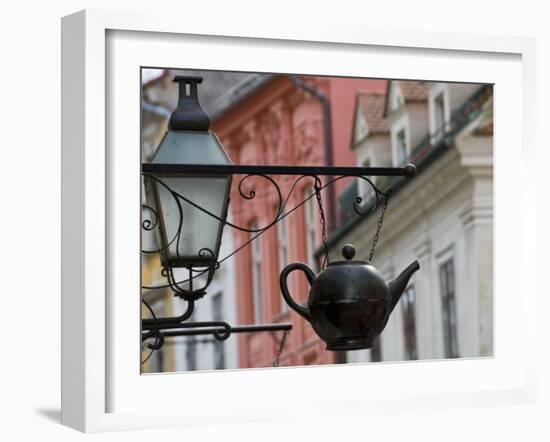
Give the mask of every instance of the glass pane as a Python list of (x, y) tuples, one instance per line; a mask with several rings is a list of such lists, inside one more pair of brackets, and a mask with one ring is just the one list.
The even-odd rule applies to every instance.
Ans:
[[(219, 221), (210, 215), (200, 210), (181, 198), (175, 198), (164, 186), (157, 184), (160, 203), (160, 209), (164, 222), (166, 240), (170, 245), (167, 250), (168, 259), (177, 261), (192, 257), (198, 257), (201, 250), (207, 249), (217, 256), (218, 237), (221, 226)], [(228, 183), (228, 178), (196, 177), (164, 177), (160, 180), (167, 185), (170, 189), (213, 214), (222, 219)], [(178, 237), (180, 226), (181, 232)]]
[(210, 132), (171, 131), (166, 133), (154, 157), (153, 162), (158, 163), (183, 164), (217, 164), (222, 165), (231, 163), (216, 136)]

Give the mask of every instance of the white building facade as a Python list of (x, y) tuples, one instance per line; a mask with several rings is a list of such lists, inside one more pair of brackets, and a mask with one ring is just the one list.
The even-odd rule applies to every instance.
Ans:
[[(419, 260), (420, 270), (416, 272), (377, 343), (371, 350), (347, 352), (347, 362), (387, 361), (493, 356), (493, 188), (492, 86), (464, 84), (390, 81), (384, 98), (369, 96), (358, 97), (353, 146), (359, 165), (398, 166), (410, 161), (417, 165), (419, 174), (411, 180), (378, 178), (376, 182), (382, 189), (389, 184), (394, 188), (372, 263), (390, 280), (414, 260)], [(331, 254), (334, 260), (345, 243), (355, 244), (359, 259), (368, 259), (380, 210), (365, 218), (347, 217), (331, 239)], [(367, 199), (371, 196), (365, 186), (358, 185), (359, 195)]]

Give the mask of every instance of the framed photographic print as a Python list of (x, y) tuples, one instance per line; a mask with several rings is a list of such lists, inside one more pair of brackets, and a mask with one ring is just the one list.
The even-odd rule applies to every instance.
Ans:
[(533, 44), (530, 40), (415, 32), (353, 31), (336, 27), (328, 35), (313, 25), (293, 30), (238, 28), (198, 19), (183, 26), (169, 17), (86, 10), (63, 19), (63, 327), (62, 423), (86, 432), (362, 414), (400, 410), (530, 403), (534, 381), (529, 339), (534, 327), (527, 319), (536, 307), (523, 246), (534, 242), (527, 211), (518, 211), (509, 201), (528, 206), (535, 197), (506, 177), (524, 174), (517, 160), (531, 155)]

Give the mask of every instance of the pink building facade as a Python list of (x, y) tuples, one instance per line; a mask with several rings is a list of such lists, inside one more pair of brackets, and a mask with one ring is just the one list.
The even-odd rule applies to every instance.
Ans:
[[(228, 106), (214, 118), (213, 127), (235, 164), (316, 166), (326, 164), (325, 139), (325, 116), (320, 98), (301, 88), (287, 75), (268, 76), (247, 89), (233, 92), (226, 97)], [(292, 322), (293, 328), (287, 338), (280, 360), (280, 365), (305, 365), (338, 363), (336, 354), (324, 350), (324, 344), (315, 334), (309, 324), (286, 306), (280, 294), (279, 275), (283, 266), (291, 262), (302, 261), (314, 266), (313, 253), (321, 244), (321, 231), (319, 221), (319, 210), (314, 197), (283, 220), (273, 226), (235, 256), (237, 277), (236, 282), (238, 309), (238, 322), (242, 324)], [(322, 93), (330, 104), (330, 119), (333, 165), (357, 165), (357, 160), (351, 147), (355, 102), (358, 93), (383, 92), (386, 86), (386, 80), (352, 79), (324, 77), (300, 77), (307, 85)], [(254, 188), (255, 198), (247, 199), (238, 194), (238, 186), (234, 185), (230, 204), (232, 220), (236, 225), (257, 228), (269, 224), (276, 215), (279, 202), (276, 190), (266, 178), (254, 177), (244, 181), (242, 188), (246, 196)], [(240, 368), (272, 366), (276, 358), (278, 344), (268, 332), (239, 335)], [(312, 190), (312, 178), (300, 179), (292, 192), (284, 212), (298, 205)], [(301, 275), (292, 274), (290, 288), (298, 302), (304, 303), (309, 289), (307, 282)], [(284, 198), (288, 195), (296, 177), (275, 177)], [(234, 229), (235, 248), (245, 244), (253, 234)], [(334, 183), (336, 195), (350, 183), (347, 179)], [(329, 204), (327, 192), (323, 192), (326, 213)], [(241, 177), (235, 177), (236, 185)]]

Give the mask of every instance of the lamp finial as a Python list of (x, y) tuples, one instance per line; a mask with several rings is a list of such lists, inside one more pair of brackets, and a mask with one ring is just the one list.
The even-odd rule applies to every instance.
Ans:
[(173, 81), (179, 83), (179, 94), (177, 107), (173, 112), (170, 117), (168, 125), (168, 129), (172, 131), (208, 131), (210, 125), (210, 121), (208, 117), (201, 107), (198, 98), (198, 85), (203, 81), (203, 77), (178, 75), (174, 77)]

